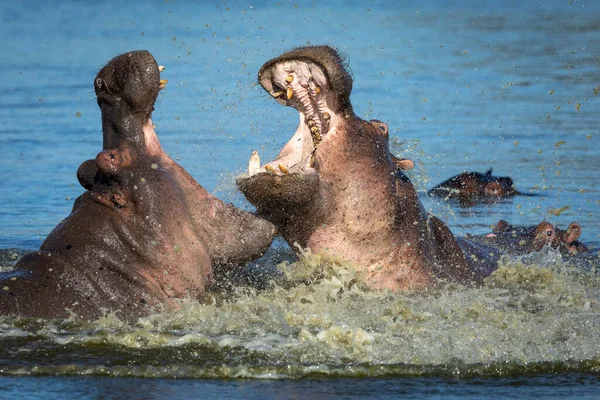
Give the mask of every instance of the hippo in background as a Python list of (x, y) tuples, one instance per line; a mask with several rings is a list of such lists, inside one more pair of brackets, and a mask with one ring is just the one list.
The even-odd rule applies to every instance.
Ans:
[(95, 319), (111, 311), (124, 320), (134, 321), (158, 308), (176, 309), (179, 305), (173, 300), (183, 298), (202, 299), (213, 278), (213, 268), (224, 269), (236, 268), (262, 255), (269, 247), (277, 231), (272, 224), (223, 202), (210, 194), (162, 150), (150, 117), (159, 91), (168, 82), (159, 78), (161, 69), (148, 51), (132, 51), (113, 58), (98, 74), (93, 83), (102, 117), (103, 149), (94, 160), (84, 161), (76, 174), (85, 191), (75, 202), (71, 214), (50, 233), (38, 252), (25, 255), (10, 272), (0, 274), (3, 289), (0, 293), (0, 315), (52, 318), (68, 317), (71, 312), (85, 319)]
[(577, 222), (572, 222), (566, 230), (558, 228), (548, 222), (544, 221), (536, 225), (528, 226), (512, 225), (501, 219), (494, 227), (491, 233), (480, 235), (468, 235), (466, 239), (494, 247), (500, 249), (504, 254), (515, 255), (521, 255), (529, 253), (541, 251), (544, 247), (549, 246), (560, 251), (560, 253), (566, 256), (570, 256), (589, 251), (587, 247), (578, 240), (581, 234), (581, 227)]
[(299, 127), (274, 160), (262, 165), (256, 151), (251, 157), (248, 175), (237, 178), (237, 187), (256, 208), (258, 215), (274, 223), (291, 247), (309, 248), (314, 252), (324, 251), (349, 262), (361, 273), (369, 287), (396, 290), (404, 290), (430, 287), (438, 279), (469, 283), (478, 281), (497, 266), (495, 262), (474, 266), (462, 251), (454, 236), (443, 222), (425, 211), (411, 182), (389, 150), (387, 126), (382, 128), (379, 121), (364, 121), (354, 113), (350, 100), (353, 82), (339, 53), (329, 46), (311, 46), (293, 49), (267, 62), (259, 71), (258, 79), (263, 88), (281, 104), (293, 107), (299, 111)]
[(492, 175), (492, 168), (485, 173), (473, 172), (466, 172), (448, 179), (428, 191), (428, 195), (439, 197), (448, 200), (458, 200), (461, 205), (471, 205), (482, 202), (494, 201), (503, 198), (509, 198), (518, 195), (532, 195), (521, 193), (515, 189), (513, 180), (509, 177), (498, 177)]

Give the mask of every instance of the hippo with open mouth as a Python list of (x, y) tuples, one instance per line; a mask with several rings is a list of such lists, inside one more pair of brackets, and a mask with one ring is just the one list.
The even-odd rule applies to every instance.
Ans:
[(257, 209), (258, 215), (274, 223), (288, 243), (294, 247), (309, 248), (314, 252), (325, 251), (350, 262), (364, 275), (365, 280), (371, 287), (404, 290), (431, 286), (437, 277), (466, 283), (481, 278), (480, 270), (490, 271), (495, 265), (474, 268), (465, 257), (453, 235), (444, 223), (424, 210), (413, 185), (401, 169), (410, 169), (410, 164), (403, 166), (389, 152), (387, 126), (382, 126), (380, 121), (365, 121), (354, 114), (350, 99), (353, 81), (337, 51), (327, 46), (312, 46), (293, 49), (267, 62), (259, 71), (258, 78), (262, 87), (281, 104), (293, 107), (299, 112), (299, 127), (274, 161), (262, 165), (256, 152), (250, 159), (248, 174), (237, 179), (237, 187)]
[(156, 307), (177, 308), (176, 299), (186, 298), (201, 299), (213, 278), (213, 268), (234, 268), (260, 256), (268, 249), (277, 231), (272, 224), (223, 202), (211, 195), (163, 151), (150, 118), (158, 93), (168, 81), (159, 79), (162, 70), (148, 51), (132, 51), (112, 59), (97, 75), (94, 86), (102, 116), (103, 149), (95, 159), (84, 162), (77, 173), (80, 183), (87, 191), (76, 200), (71, 214), (50, 233), (38, 252), (27, 254), (18, 263), (13, 271), (1, 274), (0, 314), (39, 317), (66, 317), (72, 312), (84, 318), (94, 319), (109, 311), (126, 320), (134, 320), (149, 313)]

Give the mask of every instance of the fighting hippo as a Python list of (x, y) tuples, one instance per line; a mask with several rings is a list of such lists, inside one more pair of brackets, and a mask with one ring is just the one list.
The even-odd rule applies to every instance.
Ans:
[(572, 222), (566, 230), (558, 228), (548, 222), (544, 221), (536, 225), (530, 226), (518, 226), (512, 225), (501, 219), (494, 227), (491, 233), (475, 236), (469, 236), (468, 238), (497, 248), (506, 254), (518, 255), (540, 251), (546, 246), (559, 250), (562, 254), (570, 256), (580, 253), (587, 252), (588, 248), (578, 240), (581, 234), (581, 227), (577, 222)]
[(465, 282), (478, 278), (477, 273), (470, 265), (447, 226), (437, 218), (426, 213), (411, 182), (396, 164), (389, 151), (387, 127), (377, 126), (380, 121), (366, 122), (354, 114), (350, 99), (353, 81), (337, 51), (327, 46), (313, 46), (294, 49), (267, 62), (259, 71), (258, 78), (262, 87), (281, 104), (293, 107), (299, 112), (299, 127), (274, 161), (261, 166), (256, 152), (251, 158), (248, 175), (237, 179), (238, 188), (256, 208), (259, 215), (273, 222), (291, 247), (309, 248), (314, 252), (325, 251), (350, 262), (363, 274), (366, 282), (372, 287), (402, 290), (431, 286), (437, 277)]
[(260, 256), (269, 246), (276, 232), (272, 224), (223, 202), (211, 195), (163, 151), (150, 118), (159, 91), (167, 82), (159, 78), (161, 69), (148, 51), (132, 51), (112, 59), (96, 76), (94, 86), (102, 116), (103, 149), (95, 159), (84, 162), (78, 170), (78, 179), (86, 191), (75, 202), (71, 214), (50, 233), (38, 252), (25, 255), (11, 272), (2, 274), (0, 297), (0, 315), (14, 315), (38, 317), (66, 317), (72, 312), (86, 319), (95, 319), (107, 311), (114, 311), (121, 319), (132, 320), (149, 313), (157, 306), (176, 308), (175, 298), (202, 298), (213, 277), (213, 267), (232, 268)]
[(466, 205), (501, 198), (506, 198), (524, 194), (515, 189), (513, 180), (509, 177), (498, 177), (492, 175), (492, 168), (484, 174), (476, 172), (464, 172), (443, 182), (429, 190), (428, 194), (446, 199), (454, 199)]

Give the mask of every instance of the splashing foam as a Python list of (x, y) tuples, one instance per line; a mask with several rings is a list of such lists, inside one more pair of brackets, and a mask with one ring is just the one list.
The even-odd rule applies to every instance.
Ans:
[[(221, 378), (244, 377), (272, 379), (321, 375), (349, 376), (420, 375), (425, 374), (494, 375), (546, 371), (600, 371), (600, 349), (597, 345), (597, 333), (600, 329), (600, 276), (571, 266), (558, 259), (552, 264), (541, 264), (530, 259), (506, 261), (478, 289), (443, 283), (434, 289), (400, 293), (368, 289), (352, 267), (338, 259), (304, 250), (298, 262), (278, 264), (281, 274), (273, 274), (265, 289), (245, 286), (210, 294), (204, 303), (184, 299), (181, 311), (154, 314), (132, 326), (119, 321), (118, 314), (110, 314), (89, 324), (76, 319), (40, 321), (20, 318), (0, 318), (0, 347), (13, 354), (0, 373), (25, 374), (83, 374), (152, 377), (206, 377)], [(41, 362), (38, 352), (55, 355)]]

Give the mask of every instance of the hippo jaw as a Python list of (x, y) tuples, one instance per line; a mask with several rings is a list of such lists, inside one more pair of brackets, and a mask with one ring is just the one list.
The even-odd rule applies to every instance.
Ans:
[(110, 208), (119, 208), (130, 207), (133, 203), (133, 197), (123, 188), (128, 186), (123, 172), (142, 160), (144, 155), (158, 158), (163, 153), (150, 117), (159, 92), (169, 82), (160, 78), (160, 73), (164, 70), (164, 66), (159, 66), (152, 55), (148, 51), (142, 50), (122, 54), (112, 59), (98, 73), (93, 82), (102, 117), (103, 149), (94, 160), (88, 160), (81, 165), (77, 173), (78, 179), (82, 186), (90, 192), (93, 200)]
[(345, 67), (345, 63), (337, 51), (327, 46), (309, 46), (289, 51), (265, 63), (258, 73), (258, 79), (263, 88), (281, 104), (295, 108), (299, 114), (299, 124), (295, 133), (273, 161), (261, 165), (258, 153), (254, 151), (249, 161), (248, 174), (237, 179), (237, 186), (251, 203), (258, 207), (271, 208), (288, 204), (300, 205), (310, 203), (319, 186), (319, 167), (315, 154), (322, 143), (335, 136), (336, 127), (340, 127), (348, 116), (353, 115), (352, 107), (349, 98), (352, 87), (352, 79)]
[(299, 114), (299, 125), (294, 136), (298, 136), (305, 144), (298, 149), (292, 156), (280, 161), (294, 164), (284, 166), (289, 168), (298, 166), (303, 170), (310, 166), (310, 156), (319, 144), (327, 135), (331, 126), (331, 119), (336, 116), (335, 110), (339, 108), (335, 95), (329, 88), (329, 84), (323, 70), (319, 65), (309, 62), (298, 60), (282, 61), (274, 65), (267, 72), (263, 72), (260, 78), (261, 83), (266, 90), (282, 104), (295, 108)]
[(124, 143), (129, 143), (133, 147), (144, 148), (144, 127), (149, 122), (159, 91), (164, 88), (168, 80), (160, 80), (160, 72), (165, 68), (157, 64), (153, 56), (148, 51), (142, 50), (140, 51), (132, 51), (113, 58), (108, 64), (99, 71), (94, 81), (94, 86), (98, 104), (102, 113), (103, 149), (111, 149), (119, 147)]
[(249, 164), (249, 175), (265, 171), (281, 175), (290, 172), (300, 172), (315, 167), (314, 153), (320, 144), (330, 136), (335, 134), (335, 127), (342, 117), (352, 112), (349, 98), (352, 85), (352, 79), (344, 67), (344, 62), (336, 50), (326, 46), (314, 46), (295, 49), (267, 62), (259, 71), (258, 78), (263, 88), (281, 104), (295, 108), (299, 114), (299, 125), (291, 140), (285, 145), (277, 158), (264, 166), (256, 165), (257, 156), (253, 153), (255, 165)]

